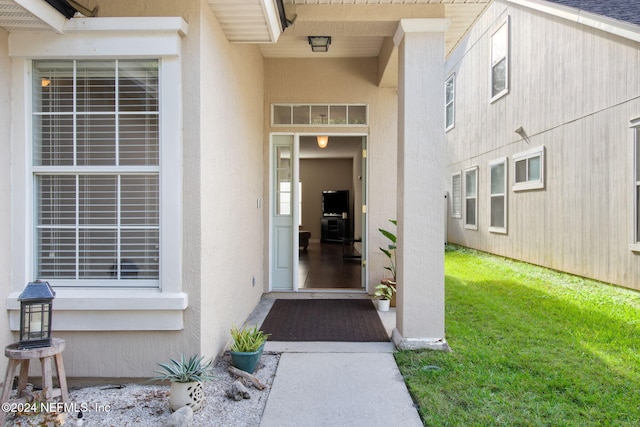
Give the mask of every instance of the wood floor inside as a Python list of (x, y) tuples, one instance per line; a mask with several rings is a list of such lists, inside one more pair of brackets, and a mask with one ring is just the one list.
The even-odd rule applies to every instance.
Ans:
[(361, 261), (352, 245), (344, 245), (340, 243), (309, 243), (308, 248), (299, 252), (299, 289), (306, 289), (318, 288), (323, 289), (362, 289), (361, 274), (362, 274)]

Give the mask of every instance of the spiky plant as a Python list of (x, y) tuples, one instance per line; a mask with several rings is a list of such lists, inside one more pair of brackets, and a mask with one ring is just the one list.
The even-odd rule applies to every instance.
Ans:
[(231, 351), (238, 352), (257, 352), (261, 345), (265, 343), (269, 335), (260, 330), (256, 326), (249, 328), (238, 329), (236, 326), (233, 326), (230, 331), (233, 339), (233, 343), (231, 347)]
[(151, 380), (156, 381), (168, 380), (174, 382), (178, 382), (182, 383), (207, 381), (213, 379), (213, 359), (205, 361), (204, 356), (194, 355), (188, 359), (182, 354), (180, 360), (172, 359), (167, 363), (158, 363), (160, 369), (153, 371), (161, 375), (153, 377)]

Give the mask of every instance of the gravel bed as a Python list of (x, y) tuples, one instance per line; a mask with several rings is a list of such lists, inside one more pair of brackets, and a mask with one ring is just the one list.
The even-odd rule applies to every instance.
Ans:
[[(26, 415), (7, 414), (4, 427), (15, 426), (55, 426), (59, 425), (76, 426), (77, 409), (88, 409), (83, 415), (83, 427), (125, 427), (129, 426), (150, 427), (160, 427), (171, 412), (168, 405), (169, 393), (169, 385), (163, 386), (139, 384), (112, 384), (70, 390), (70, 398), (73, 408), (66, 413), (59, 414), (49, 411)], [(205, 401), (201, 409), (194, 413), (193, 426), (238, 427), (259, 425), (280, 358), (280, 354), (264, 352), (254, 375), (266, 386), (264, 390), (258, 390), (245, 380), (241, 380), (249, 390), (251, 398), (239, 401), (235, 401), (227, 397), (225, 392), (237, 378), (228, 371), (230, 364), (230, 357), (227, 351), (217, 362), (214, 368), (215, 380), (204, 383)]]

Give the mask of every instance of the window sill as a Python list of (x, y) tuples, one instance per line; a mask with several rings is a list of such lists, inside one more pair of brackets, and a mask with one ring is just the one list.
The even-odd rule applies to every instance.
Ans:
[(629, 244), (629, 250), (636, 253), (640, 253), (640, 242), (636, 243)]
[(514, 192), (526, 191), (535, 190), (539, 190), (544, 189), (544, 184), (541, 182), (525, 182), (527, 183), (522, 183), (514, 184), (512, 188)]
[(507, 95), (509, 91), (508, 88), (507, 88), (498, 93), (490, 98), (489, 103), (492, 104), (503, 97)]
[[(181, 292), (171, 293), (167, 292), (163, 293), (158, 290), (138, 289), (102, 289), (98, 290), (76, 289), (58, 289), (53, 304), (53, 331), (119, 331), (180, 330), (184, 329), (183, 313), (188, 306), (188, 296)], [(14, 292), (9, 295), (7, 302), (11, 330), (18, 331), (20, 324), (20, 304), (17, 299), (21, 292)]]
[(506, 228), (498, 227), (489, 227), (489, 232), (491, 233), (498, 234), (502, 234), (506, 235), (507, 234), (507, 230)]

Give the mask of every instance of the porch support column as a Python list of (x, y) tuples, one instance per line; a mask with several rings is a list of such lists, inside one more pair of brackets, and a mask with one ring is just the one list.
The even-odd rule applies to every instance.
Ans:
[(397, 297), (396, 326), (392, 338), (398, 348), (403, 349), (430, 348), (444, 350), (450, 349), (445, 340), (444, 315), (444, 186), (444, 35), (449, 23), (449, 19), (402, 19), (394, 38), (399, 53), (398, 104), (398, 198)]

